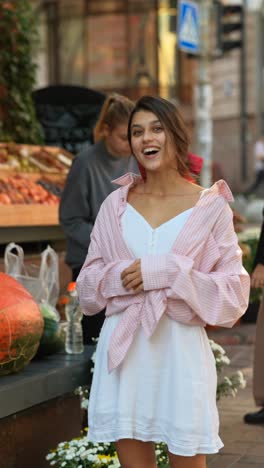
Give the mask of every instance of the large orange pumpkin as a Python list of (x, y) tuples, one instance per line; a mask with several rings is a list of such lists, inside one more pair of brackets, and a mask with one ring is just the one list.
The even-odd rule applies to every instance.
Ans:
[(41, 336), (42, 336), (44, 323), (42, 315), (38, 306), (29, 292), (18, 282), (13, 278), (6, 274), (0, 272), (0, 376), (16, 372), (24, 368), (34, 356), (38, 348)]

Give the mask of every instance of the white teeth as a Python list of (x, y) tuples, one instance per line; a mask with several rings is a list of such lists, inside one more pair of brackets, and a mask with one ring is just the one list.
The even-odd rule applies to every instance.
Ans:
[(156, 151), (157, 153), (158, 149), (154, 147), (150, 147), (145, 149), (144, 149), (143, 153), (145, 154), (149, 154), (151, 152)]

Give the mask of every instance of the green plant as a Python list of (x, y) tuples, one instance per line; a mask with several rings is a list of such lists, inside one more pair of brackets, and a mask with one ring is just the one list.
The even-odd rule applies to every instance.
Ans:
[(33, 49), (38, 39), (35, 16), (33, 12), (30, 0), (23, 0), (9, 1), (0, 0), (0, 141), (13, 141), (17, 143), (22, 143), (41, 144), (43, 141), (40, 127), (35, 114), (35, 110), (32, 98), (32, 93), (35, 82), (36, 65), (34, 64), (32, 59)]

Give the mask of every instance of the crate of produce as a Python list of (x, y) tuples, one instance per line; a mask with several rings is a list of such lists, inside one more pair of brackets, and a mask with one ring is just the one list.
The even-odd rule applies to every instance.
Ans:
[(0, 143), (0, 173), (7, 171), (14, 171), (20, 173), (24, 172), (29, 173), (67, 174), (72, 163), (73, 155), (67, 151), (63, 149), (55, 147), (41, 146), (10, 143)]
[(61, 177), (50, 176), (28, 175), (15, 174), (11, 175), (5, 175), (0, 174), (0, 227), (58, 225), (58, 208), (61, 194), (65, 180)]

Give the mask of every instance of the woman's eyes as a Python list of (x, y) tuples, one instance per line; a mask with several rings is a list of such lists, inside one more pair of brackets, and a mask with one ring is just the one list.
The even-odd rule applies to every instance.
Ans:
[[(156, 126), (158, 127), (153, 127), (152, 131), (156, 133), (158, 133), (164, 130), (163, 129), (161, 126)], [(142, 135), (143, 131), (144, 130), (134, 130), (133, 132), (133, 136), (138, 136)]]

